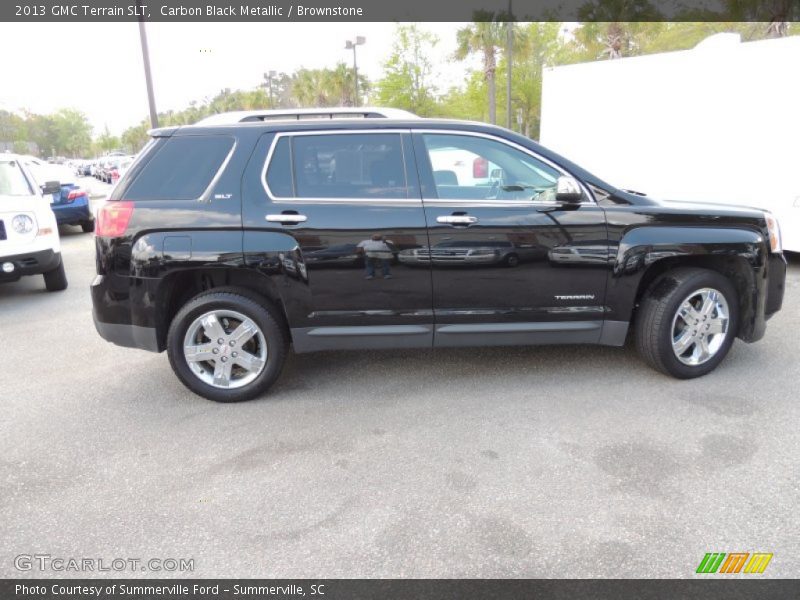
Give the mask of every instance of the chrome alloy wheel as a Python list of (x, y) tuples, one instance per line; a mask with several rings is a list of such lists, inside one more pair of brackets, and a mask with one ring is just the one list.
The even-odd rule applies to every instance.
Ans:
[(226, 389), (237, 388), (244, 386), (256, 379), (265, 367), (268, 352), (265, 336), (253, 320), (238, 312), (229, 310), (213, 310), (198, 317), (191, 323), (184, 338), (183, 348), (186, 361), (194, 375), (202, 381), (214, 387)]
[(713, 288), (703, 288), (693, 292), (680, 304), (672, 322), (672, 348), (675, 355), (682, 363), (692, 366), (703, 364), (715, 356), (722, 346), (728, 334), (730, 322), (730, 314), (728, 304), (723, 294)]

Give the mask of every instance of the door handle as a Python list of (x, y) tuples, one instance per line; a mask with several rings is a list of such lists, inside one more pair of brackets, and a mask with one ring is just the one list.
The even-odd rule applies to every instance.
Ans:
[(443, 215), (436, 218), (437, 222), (442, 224), (457, 225), (470, 225), (478, 222), (478, 218), (473, 216), (467, 215)]
[(269, 222), (280, 223), (286, 225), (291, 225), (301, 223), (307, 221), (307, 216), (293, 212), (286, 211), (280, 214), (269, 214), (264, 218)]

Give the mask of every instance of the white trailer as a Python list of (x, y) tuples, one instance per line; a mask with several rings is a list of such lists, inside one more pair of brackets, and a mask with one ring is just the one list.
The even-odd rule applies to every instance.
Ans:
[(566, 156), (617, 187), (641, 191), (658, 198), (746, 205), (771, 210), (780, 222), (784, 250), (800, 251), (800, 36), (742, 43), (738, 34), (716, 34), (690, 50), (548, 68), (543, 73), (541, 143)]

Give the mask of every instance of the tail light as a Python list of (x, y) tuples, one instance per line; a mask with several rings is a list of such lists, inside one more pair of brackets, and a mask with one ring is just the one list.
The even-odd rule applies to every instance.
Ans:
[(476, 157), (473, 162), (473, 178), (487, 178), (488, 176), (489, 165), (488, 160), (481, 157)]
[(97, 237), (120, 237), (125, 233), (134, 210), (134, 205), (132, 201), (107, 201), (98, 211), (96, 222), (95, 233)]
[(87, 196), (87, 192), (83, 190), (79, 189), (74, 189), (69, 192), (67, 199), (67, 202), (70, 203), (82, 196)]
[(111, 173), (111, 177), (112, 183), (114, 183), (120, 178), (119, 173), (115, 168)]

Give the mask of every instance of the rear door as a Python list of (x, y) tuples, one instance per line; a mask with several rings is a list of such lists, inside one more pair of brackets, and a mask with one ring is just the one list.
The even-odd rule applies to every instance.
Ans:
[(600, 337), (603, 319), (608, 245), (604, 212), (586, 190), (583, 203), (565, 207), (554, 203), (556, 180), (567, 173), (559, 166), (514, 143), (495, 136), (466, 131), (432, 130), (413, 133), (430, 240), (430, 247), (417, 251), (417, 261), (431, 264), (437, 346), (579, 342), (597, 342)]
[(260, 141), (243, 179), (243, 208), (245, 261), (271, 277), (284, 299), (296, 351), (341, 348), (419, 347), (432, 345), (433, 320), (429, 266), (407, 266), (398, 260), (403, 251), (427, 246), (427, 232), (408, 130), (353, 130), (308, 130), (265, 134)]

